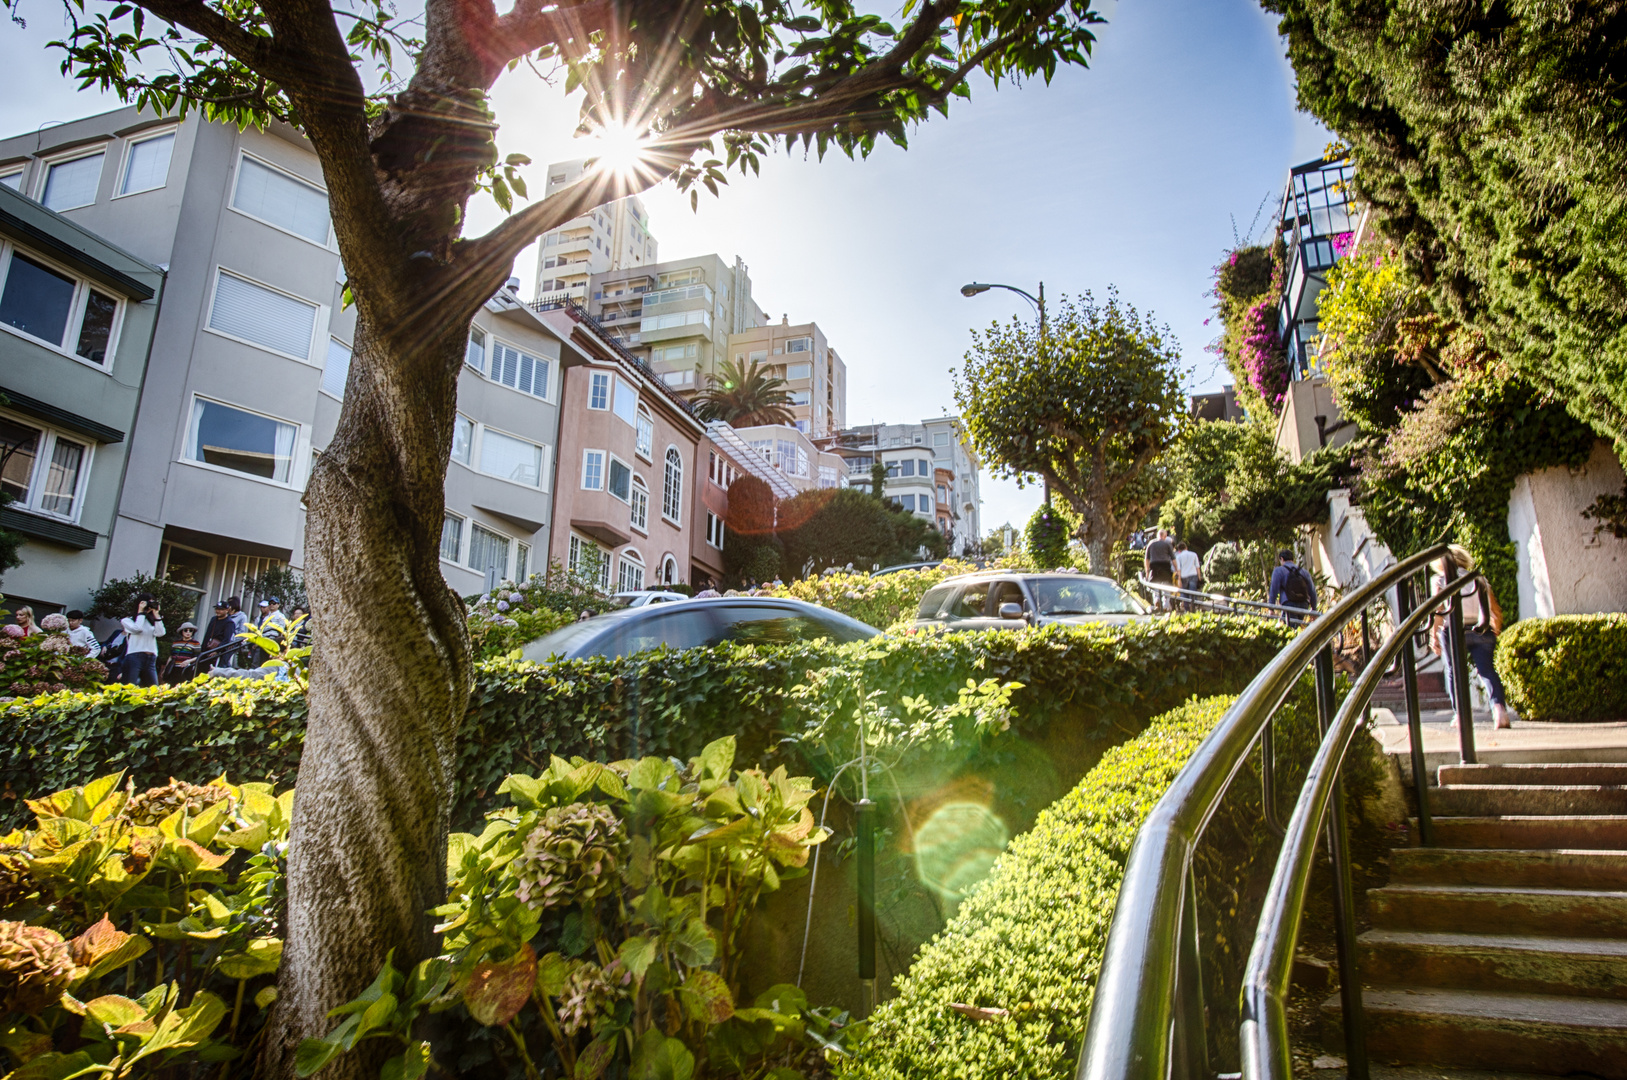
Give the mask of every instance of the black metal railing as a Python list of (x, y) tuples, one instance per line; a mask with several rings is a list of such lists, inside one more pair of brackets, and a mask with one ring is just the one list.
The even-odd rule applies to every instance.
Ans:
[[(1432, 843), (1415, 672), (1415, 631), (1446, 603), (1453, 658), (1465, 657), (1460, 592), (1470, 583), (1447, 558), (1445, 587), (1414, 608), (1410, 579), (1448, 552), (1443, 544), (1404, 559), (1346, 595), (1324, 616), (1309, 624), (1259, 673), (1193, 754), (1141, 827), (1126, 864), (1077, 1071), (1077, 1080), (1210, 1080), (1221, 1072), (1209, 1063), (1192, 863), (1198, 841), (1249, 752), (1261, 746), (1262, 810), (1268, 826), (1284, 835), (1241, 989), (1240, 1066), (1245, 1080), (1288, 1080), (1292, 1076), (1283, 1000), (1319, 835), (1325, 837), (1333, 872), (1335, 929), (1349, 1080), (1368, 1080), (1341, 768), (1380, 679), (1399, 655), (1403, 672), (1422, 842)], [(1314, 670), (1318, 718), (1323, 737), (1285, 829), (1277, 825), (1272, 718), (1308, 668)], [(1332, 643), (1345, 626), (1393, 587), (1401, 594), (1397, 630), (1366, 660), (1349, 694), (1336, 710)], [(1457, 694), (1464, 761), (1475, 760), (1465, 692)]]

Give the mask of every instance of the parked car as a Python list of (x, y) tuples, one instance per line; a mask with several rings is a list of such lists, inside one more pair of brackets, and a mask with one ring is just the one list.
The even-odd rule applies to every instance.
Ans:
[(616, 608), (630, 608), (689, 600), (688, 596), (681, 593), (662, 590), (641, 590), (637, 591), (618, 592), (610, 598)]
[(680, 604), (649, 604), (621, 609), (571, 624), (530, 643), (522, 651), (523, 659), (540, 662), (556, 658), (619, 657), (662, 646), (679, 649), (713, 645), (726, 641), (769, 644), (811, 641), (823, 638), (839, 643), (866, 639), (881, 634), (879, 630), (827, 608), (789, 598), (721, 597), (688, 600)]
[(914, 624), (917, 628), (940, 627), (952, 630), (1006, 629), (1028, 625), (1102, 623), (1116, 625), (1152, 617), (1146, 605), (1109, 578), (1072, 573), (1004, 572), (975, 573), (947, 579), (924, 594)]
[(932, 569), (941, 565), (942, 560), (932, 560), (893, 565), (874, 571), (871, 576), (876, 577), (888, 575), (902, 571)]

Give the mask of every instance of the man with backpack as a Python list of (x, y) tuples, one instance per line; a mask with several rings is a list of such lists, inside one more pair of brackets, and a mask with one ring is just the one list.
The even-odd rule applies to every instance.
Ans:
[[(1316, 595), (1314, 582), (1308, 572), (1296, 563), (1292, 550), (1284, 549), (1278, 552), (1278, 564), (1272, 573), (1269, 586), (1268, 603), (1309, 611), (1316, 611)], [(1287, 620), (1291, 625), (1300, 625), (1309, 620), (1288, 615)]]

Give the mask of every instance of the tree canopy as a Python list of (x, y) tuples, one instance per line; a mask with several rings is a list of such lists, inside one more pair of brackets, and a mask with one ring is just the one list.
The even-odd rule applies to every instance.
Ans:
[(1182, 426), (1187, 413), (1179, 347), (1166, 327), (1158, 326), (1112, 292), (1099, 304), (1091, 293), (1058, 304), (1043, 337), (1036, 326), (1017, 320), (973, 333), (973, 345), (955, 379), (955, 396), (974, 448), (999, 474), (1048, 480), (1052, 491), (1065, 499), (1078, 521), (1077, 535), (1089, 552), (1093, 571), (1108, 572), (1110, 553), (1168, 493), (1168, 478), (1157, 462)]
[(780, 503), (780, 538), (784, 546), (785, 569), (789, 576), (800, 577), (851, 564), (861, 570), (919, 560), (923, 548), (933, 558), (942, 558), (947, 552), (947, 537), (928, 521), (856, 488), (811, 490)]
[(722, 360), (707, 387), (697, 396), (696, 411), (703, 419), (723, 421), (737, 427), (762, 425), (791, 424), (794, 418), (790, 408), (792, 401), (785, 379), (772, 374), (755, 359), (745, 366), (731, 360)]

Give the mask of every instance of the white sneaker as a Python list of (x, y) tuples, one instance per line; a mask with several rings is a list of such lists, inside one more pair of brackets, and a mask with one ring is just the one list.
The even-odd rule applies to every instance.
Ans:
[(1513, 727), (1512, 719), (1505, 704), (1495, 703), (1491, 706), (1495, 727), (1499, 729), (1509, 729)]

